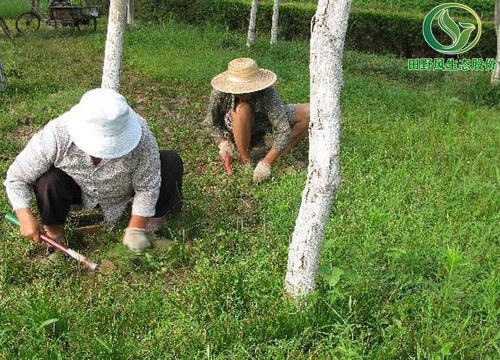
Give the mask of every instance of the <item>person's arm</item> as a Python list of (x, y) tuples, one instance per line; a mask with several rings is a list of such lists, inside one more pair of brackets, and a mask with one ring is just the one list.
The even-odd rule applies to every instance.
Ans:
[(132, 213), (127, 227), (124, 232), (123, 239), (123, 243), (136, 253), (141, 253), (152, 245), (147, 235), (146, 227), (149, 218), (154, 216), (156, 205), (159, 195), (161, 183), (161, 166), (159, 154), (159, 149), (156, 141), (144, 122), (142, 128), (143, 134), (137, 149), (133, 151), (139, 151), (139, 155), (134, 169), (132, 176), (132, 184), (134, 192), (134, 196), (132, 204)]
[(234, 146), (229, 140), (229, 133), (225, 128), (223, 124), (223, 119), (218, 118), (221, 112), (221, 108), (228, 95), (222, 92), (216, 90), (212, 90), (210, 97), (207, 113), (204, 122), (203, 120), (203, 125), (206, 130), (218, 144), (219, 155), (224, 161), (227, 153), (228, 153), (230, 157), (234, 157)]
[(148, 217), (154, 216), (156, 204), (159, 196), (161, 181), (161, 166), (160, 162), (159, 149), (155, 139), (146, 125), (144, 124), (142, 128), (143, 134), (137, 149), (133, 151), (139, 151), (137, 163), (132, 165), (134, 169), (132, 176), (132, 184), (134, 192), (134, 196), (132, 204), (132, 215), (129, 223), (129, 227), (144, 227)]
[(20, 225), (20, 231), (21, 235), (29, 239), (39, 242), (40, 240), (40, 233), (43, 229), (42, 225), (39, 222), (32, 213), (31, 209), (27, 208), (18, 208), (15, 212), (17, 218), (18, 218)]
[(274, 147), (272, 147), (261, 161), (262, 161), (270, 165), (272, 165), (275, 160), (280, 156), (281, 152), (281, 151)]
[(39, 233), (41, 226), (33, 214), (30, 209), (31, 203), (31, 188), (38, 178), (47, 171), (54, 163), (57, 155), (58, 147), (55, 122), (51, 122), (32, 137), (26, 146), (19, 154), (9, 168), (7, 174), (4, 184), (6, 188), (6, 193), (14, 211), (20, 222), (20, 233), (27, 238), (37, 241), (39, 241)]
[(148, 218), (143, 216), (135, 215), (131, 215), (131, 217), (130, 219), (127, 227), (140, 228), (145, 228), (147, 224), (148, 220)]
[(286, 148), (291, 139), (292, 131), (284, 105), (277, 91), (273, 86), (272, 88), (267, 89), (263, 98), (264, 103), (263, 105), (267, 112), (268, 118), (272, 126), (273, 138), (273, 144), (271, 149), (262, 160), (263, 161), (270, 165), (275, 161)]
[(257, 165), (254, 170), (253, 177), (253, 182), (257, 184), (262, 182), (269, 178), (271, 174), (271, 166), (279, 157), (286, 148), (291, 138), (292, 132), (283, 103), (279, 95), (274, 87), (266, 89), (261, 97), (262, 105), (272, 126), (274, 141), (272, 147), (264, 157)]
[(57, 151), (57, 142), (53, 122), (49, 124), (33, 136), (22, 151), (18, 155), (7, 171), (5, 184), (7, 195), (14, 211), (19, 208), (30, 208), (31, 195), (31, 187), (41, 175), (47, 171), (54, 163)]
[(203, 125), (209, 134), (213, 137), (217, 144), (219, 144), (225, 141), (228, 141), (229, 135), (227, 130), (223, 126), (222, 119), (219, 118), (219, 114), (221, 111), (222, 104), (226, 95), (226, 94), (216, 90), (212, 90), (209, 101), (207, 113), (204, 122), (203, 120)]

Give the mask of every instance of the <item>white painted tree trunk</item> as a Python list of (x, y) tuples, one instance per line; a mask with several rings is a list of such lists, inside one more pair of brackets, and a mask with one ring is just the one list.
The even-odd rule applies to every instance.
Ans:
[(495, 11), (495, 23), (497, 42), (496, 68), (495, 69), (492, 74), (491, 81), (491, 85), (496, 85), (500, 84), (500, 0), (496, 0)]
[(135, 22), (135, 16), (134, 1), (136, 0), (128, 0), (127, 3), (127, 25), (133, 25)]
[(119, 91), (120, 83), (120, 74), (122, 61), (126, 14), (126, 10), (127, 0), (111, 0), (110, 5), (108, 20), (107, 36), (105, 50), (103, 72), (101, 88), (110, 88)]
[(319, 0), (317, 10), (312, 22), (310, 48), (310, 100), (311, 118), (309, 128), (309, 161), (307, 181), (302, 196), (302, 201), (289, 250), (287, 273), (285, 279), (285, 291), (296, 299), (301, 299), (309, 292), (315, 288), (318, 265), (323, 242), (324, 232), (334, 197), (340, 183), (340, 162), (339, 158), (341, 121), (340, 94), (343, 81), (342, 68), (344, 43), (348, 22), (351, 0)]
[(250, 47), (252, 42), (255, 40), (256, 28), (256, 22), (258, 7), (258, 0), (252, 0), (249, 23), (247, 38), (247, 47)]
[(271, 37), (270, 44), (272, 45), (276, 44), (277, 40), (278, 29), (279, 13), (280, 0), (274, 0), (273, 11), (272, 20)]

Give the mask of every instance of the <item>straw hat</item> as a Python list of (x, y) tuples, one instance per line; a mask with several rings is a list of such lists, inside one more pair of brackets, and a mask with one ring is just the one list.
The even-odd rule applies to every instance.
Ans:
[(228, 93), (239, 94), (255, 92), (266, 88), (274, 84), (277, 78), (276, 74), (269, 70), (259, 68), (255, 60), (250, 58), (236, 58), (228, 63), (228, 70), (215, 76), (211, 82), (212, 87), (217, 90)]
[(113, 90), (97, 88), (89, 91), (83, 95), (79, 103), (73, 107), (67, 114), (67, 128), (71, 139), (77, 147), (91, 156), (104, 159), (112, 159), (120, 157), (132, 151), (138, 144), (142, 135), (142, 130), (139, 117), (130, 107), (123, 96)]

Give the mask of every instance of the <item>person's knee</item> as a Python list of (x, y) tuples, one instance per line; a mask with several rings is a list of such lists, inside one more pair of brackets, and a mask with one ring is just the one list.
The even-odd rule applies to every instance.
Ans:
[(310, 104), (308, 103), (304, 103), (306, 104), (301, 104), (297, 105), (296, 109), (296, 113), (295, 116), (297, 121), (308, 124), (309, 123), (310, 115)]
[(167, 168), (174, 169), (177, 174), (178, 172), (179, 176), (183, 176), (183, 171), (184, 167), (182, 158), (181, 157), (177, 152), (173, 151), (160, 151), (160, 156), (162, 167), (163, 168)]
[(250, 121), (252, 116), (252, 109), (251, 105), (247, 102), (240, 102), (232, 112), (233, 121), (239, 121), (237, 120), (244, 121)]
[(176, 151), (160, 151), (162, 182), (160, 193), (160, 195), (157, 206), (155, 217), (162, 216), (169, 213), (175, 213), (180, 211), (182, 207), (182, 188), (184, 167), (182, 158)]
[(307, 131), (309, 125), (310, 115), (310, 111), (309, 104), (301, 104), (296, 107), (296, 109), (294, 123), (294, 128), (296, 128), (296, 131), (300, 133)]
[(60, 172), (58, 169), (53, 168), (48, 171), (38, 178), (35, 184), (35, 188), (38, 193), (46, 193), (52, 189), (56, 189), (60, 188), (63, 183)]

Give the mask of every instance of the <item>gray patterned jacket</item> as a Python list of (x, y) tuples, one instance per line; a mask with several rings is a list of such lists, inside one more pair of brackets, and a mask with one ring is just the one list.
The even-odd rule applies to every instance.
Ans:
[[(249, 101), (254, 113), (254, 122), (252, 128), (252, 136), (256, 134), (272, 131), (274, 138), (273, 147), (279, 150), (285, 149), (291, 139), (293, 120), (293, 106), (284, 105), (276, 89), (272, 86), (263, 90), (254, 93)], [(216, 141), (220, 142), (223, 139), (229, 139), (229, 133), (232, 131), (225, 125), (225, 115), (235, 106), (235, 95), (213, 90), (210, 99), (208, 112), (204, 121), (204, 125)]]
[(91, 157), (78, 148), (71, 140), (66, 128), (67, 116), (63, 115), (49, 122), (46, 126), (33, 136), (8, 169), (6, 179), (4, 183), (9, 200), (14, 210), (21, 208), (29, 208), (32, 195), (31, 190), (36, 180), (53, 166), (62, 170), (72, 177), (82, 190), (82, 199), (84, 208), (94, 208), (98, 203), (101, 207), (107, 223), (112, 226), (119, 218), (132, 198), (132, 215), (149, 217), (154, 215), (161, 184), (159, 151), (157, 143), (147, 126), (145, 121), (141, 117), (142, 137), (136, 148), (129, 153), (119, 158), (113, 159), (103, 159), (96, 167), (92, 162)]

